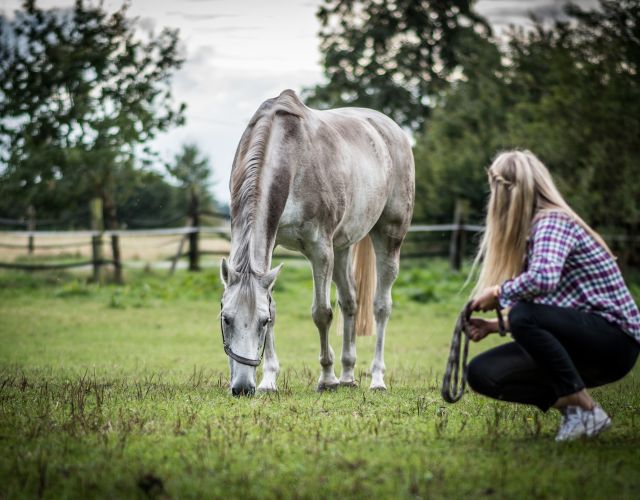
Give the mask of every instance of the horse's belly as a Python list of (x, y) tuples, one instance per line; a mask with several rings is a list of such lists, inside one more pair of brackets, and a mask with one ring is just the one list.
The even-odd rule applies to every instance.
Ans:
[(352, 187), (347, 194), (346, 198), (347, 204), (343, 215), (333, 235), (334, 248), (343, 248), (356, 243), (366, 236), (378, 220), (388, 200), (390, 188), (388, 171), (384, 165), (373, 164), (368, 167), (352, 173), (353, 178)]
[[(387, 179), (383, 172), (370, 172), (366, 179), (364, 176), (352, 184), (352, 188), (338, 195), (329, 197), (334, 203), (324, 205), (319, 214), (311, 214), (308, 209), (311, 193), (307, 192), (305, 197), (292, 196), (288, 200), (278, 226), (277, 243), (288, 249), (305, 253), (311, 246), (330, 237), (334, 248), (339, 249), (353, 245), (365, 237), (378, 220), (385, 206), (389, 192)], [(332, 216), (326, 216), (330, 211)]]

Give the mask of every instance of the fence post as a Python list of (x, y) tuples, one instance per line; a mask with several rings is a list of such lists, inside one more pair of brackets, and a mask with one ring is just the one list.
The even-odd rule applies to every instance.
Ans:
[[(182, 252), (185, 240), (190, 237), (190, 233), (188, 234), (184, 234), (179, 243), (179, 245), (176, 253), (172, 260), (169, 274), (170, 276), (174, 274), (177, 264), (182, 255)], [(191, 227), (192, 225), (191, 217), (189, 217), (187, 223), (186, 227)]]
[(196, 192), (191, 192), (190, 209), (190, 215), (192, 226), (196, 231), (189, 233), (189, 271), (200, 271), (199, 262), (199, 234), (200, 236), (199, 228), (200, 224), (199, 201)]
[(464, 255), (466, 239), (463, 227), (465, 223), (469, 208), (468, 200), (458, 199), (456, 201), (453, 223), (455, 227), (451, 234), (449, 257), (451, 268), (457, 271), (461, 269), (462, 257)]
[[(36, 211), (33, 205), (29, 205), (27, 209), (27, 231), (32, 232), (36, 230)], [(28, 253), (33, 255), (35, 248), (35, 243), (33, 234), (29, 234), (28, 239)]]
[(101, 264), (102, 266), (102, 231), (104, 230), (103, 217), (103, 206), (101, 198), (95, 198), (90, 201), (91, 225), (91, 229), (98, 233), (92, 234), (92, 245), (93, 281), (98, 283), (102, 281)]

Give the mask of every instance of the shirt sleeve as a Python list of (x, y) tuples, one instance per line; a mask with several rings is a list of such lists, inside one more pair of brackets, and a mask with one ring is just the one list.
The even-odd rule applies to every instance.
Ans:
[(574, 222), (565, 214), (552, 213), (541, 218), (534, 224), (531, 235), (527, 270), (513, 279), (507, 280), (502, 284), (499, 297), (500, 306), (504, 308), (510, 307), (520, 300), (529, 300), (537, 296), (545, 295), (555, 290), (559, 283), (563, 267), (568, 256), (577, 243), (577, 239)]

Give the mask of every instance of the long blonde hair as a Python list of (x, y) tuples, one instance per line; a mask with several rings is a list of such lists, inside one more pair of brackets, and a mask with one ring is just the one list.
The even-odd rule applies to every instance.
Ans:
[(546, 166), (532, 153), (526, 150), (516, 150), (499, 153), (488, 170), (488, 175), (491, 192), (487, 207), (486, 224), (480, 247), (473, 264), (472, 273), (480, 266), (479, 277), (472, 293), (473, 297), (487, 287), (501, 284), (504, 280), (513, 278), (522, 272), (530, 229), (535, 219), (546, 213), (553, 212), (561, 212), (573, 219), (589, 233), (609, 254), (613, 256), (611, 251), (600, 235), (572, 210), (558, 190)]

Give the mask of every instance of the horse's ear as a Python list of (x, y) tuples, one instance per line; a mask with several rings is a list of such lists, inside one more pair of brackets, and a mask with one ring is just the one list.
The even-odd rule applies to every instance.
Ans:
[(280, 264), (261, 277), (260, 281), (263, 287), (267, 289), (267, 290), (271, 290), (280, 271), (283, 265), (284, 264)]
[(226, 259), (224, 257), (221, 262), (220, 271), (220, 276), (225, 286), (225, 287), (229, 286), (233, 276), (233, 270), (229, 266)]

